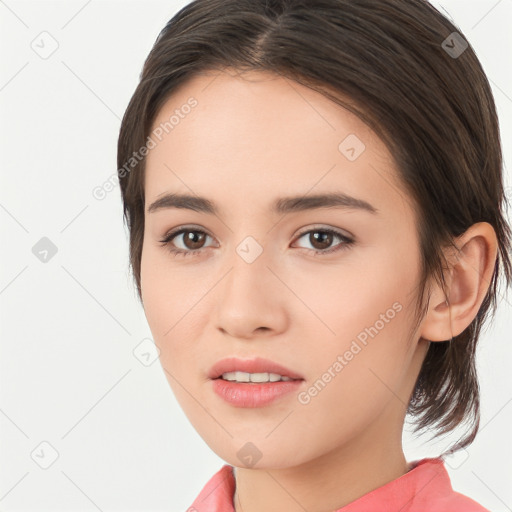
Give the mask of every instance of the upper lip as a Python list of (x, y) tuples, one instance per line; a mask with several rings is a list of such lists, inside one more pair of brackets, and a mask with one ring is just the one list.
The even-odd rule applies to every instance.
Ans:
[(211, 379), (215, 379), (219, 377), (224, 373), (238, 371), (250, 373), (274, 373), (294, 379), (304, 379), (301, 375), (273, 361), (259, 357), (251, 359), (240, 359), (236, 357), (228, 357), (217, 362), (213, 365), (208, 373), (208, 377)]

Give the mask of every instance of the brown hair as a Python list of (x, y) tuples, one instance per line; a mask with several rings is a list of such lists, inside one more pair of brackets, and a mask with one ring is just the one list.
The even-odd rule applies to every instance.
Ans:
[(469, 426), (464, 437), (452, 447), (452, 452), (471, 443), (479, 428), (479, 388), (475, 364), (475, 352), (482, 325), (489, 311), (496, 312), (499, 275), (504, 272), (507, 288), (511, 282), (510, 229), (502, 212), (507, 200), (503, 190), (502, 159), (497, 114), (489, 83), (472, 47), (464, 39), (454, 25), (425, 0), (212, 0), (195, 0), (181, 9), (162, 30), (144, 64), (139, 83), (123, 117), (118, 144), (118, 172), (124, 208), (124, 217), (130, 231), (130, 264), (141, 302), (140, 270), (144, 228), (144, 190), (145, 158), (133, 158), (134, 153), (146, 144), (155, 116), (173, 91), (200, 72), (229, 67), (241, 71), (270, 71), (309, 87), (356, 114), (376, 132), (386, 144), (398, 165), (400, 178), (413, 200), (420, 238), (422, 277), (418, 285), (417, 320), (421, 319), (428, 306), (431, 276), (445, 288), (443, 269), (446, 262), (443, 249), (476, 222), (490, 222), (498, 237), (498, 255), (489, 289), (474, 320), (461, 334), (445, 342), (431, 343), (419, 374), (407, 412), (417, 418), (415, 432), (434, 427), (435, 436), (451, 431), (468, 420)]

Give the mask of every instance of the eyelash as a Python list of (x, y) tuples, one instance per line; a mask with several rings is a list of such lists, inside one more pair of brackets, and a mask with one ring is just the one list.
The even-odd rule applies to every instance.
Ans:
[[(211, 235), (200, 229), (190, 228), (178, 228), (166, 234), (165, 238), (159, 241), (174, 257), (183, 257), (195, 255), (196, 256), (203, 252), (205, 248), (194, 250), (190, 250), (174, 249), (170, 244), (171, 240), (177, 236), (187, 232), (200, 233), (209, 236)], [(319, 256), (329, 254), (347, 249), (354, 243), (354, 240), (341, 233), (336, 230), (328, 228), (314, 228), (303, 232), (297, 236), (297, 240), (312, 232), (317, 232), (331, 234), (340, 238), (343, 242), (342, 244), (334, 248), (323, 250), (305, 249), (314, 252), (314, 256)]]

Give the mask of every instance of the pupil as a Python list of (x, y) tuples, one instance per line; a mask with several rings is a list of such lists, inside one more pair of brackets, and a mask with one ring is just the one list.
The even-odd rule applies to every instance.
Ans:
[[(200, 246), (201, 239), (204, 237), (204, 234), (190, 231), (191, 232), (187, 232), (187, 236), (184, 238), (188, 241), (192, 242), (192, 247), (188, 247), (192, 249), (199, 248), (194, 245), (194, 244), (198, 244)], [(199, 238), (199, 242), (198, 243), (196, 239)]]
[[(316, 233), (312, 233), (315, 241), (316, 242), (311, 244), (315, 247), (315, 243), (318, 243), (318, 239), (321, 238), (320, 242), (321, 246), (322, 244), (324, 245), (320, 247), (320, 249), (324, 249), (328, 247), (330, 244), (332, 240), (331, 239), (333, 235), (331, 233), (319, 232), (314, 232)], [(327, 237), (327, 243), (325, 240)]]

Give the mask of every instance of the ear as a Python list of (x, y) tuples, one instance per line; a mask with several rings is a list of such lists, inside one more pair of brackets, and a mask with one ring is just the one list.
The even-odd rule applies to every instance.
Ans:
[(458, 335), (466, 329), (476, 316), (490, 285), (495, 266), (497, 254), (497, 239), (494, 229), (489, 223), (481, 222), (473, 225), (462, 235), (455, 240), (457, 251), (451, 249), (447, 258), (449, 265), (445, 278), (448, 297), (446, 297), (441, 287), (436, 282), (433, 287), (428, 311), (424, 318), (420, 334), (422, 338), (432, 341), (446, 341)]

